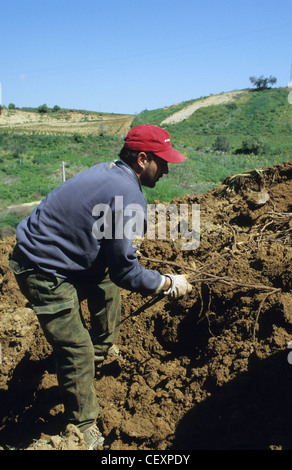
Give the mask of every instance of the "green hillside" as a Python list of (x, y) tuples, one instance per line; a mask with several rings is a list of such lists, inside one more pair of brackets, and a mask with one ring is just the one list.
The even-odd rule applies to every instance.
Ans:
[[(170, 132), (172, 145), (188, 157), (182, 165), (169, 165), (169, 173), (152, 189), (145, 188), (144, 192), (149, 203), (157, 200), (169, 202), (175, 196), (202, 193), (218, 184), (227, 176), (291, 160), (292, 150), (292, 106), (288, 101), (289, 90), (275, 88), (262, 91), (252, 91), (244, 90), (192, 100), (167, 107), (150, 111), (146, 110), (134, 117), (126, 116), (129, 127), (148, 122), (163, 127)], [(62, 183), (62, 161), (66, 162), (66, 179), (98, 162), (117, 158), (118, 153), (123, 144), (123, 134), (114, 132), (108, 127), (108, 131), (102, 132), (98, 129), (98, 135), (86, 134), (82, 124), (78, 133), (78, 125), (66, 135), (57, 132), (54, 136), (51, 123), (47, 123), (50, 135), (46, 135), (46, 116), (42, 116), (42, 134), (38, 134), (36, 128), (29, 133), (28, 127), (23, 134), (19, 128), (10, 126), (8, 131), (0, 130), (0, 238), (14, 232), (17, 223), (32, 209), (25, 207), (9, 207), (24, 203), (41, 200), (50, 190)], [(195, 105), (196, 110), (190, 113)]]
[[(174, 166), (171, 173), (168, 177), (176, 191), (195, 192), (204, 192), (220, 182), (227, 176), (238, 173), (269, 165), (272, 165), (292, 159), (292, 107), (288, 100), (289, 89), (270, 89), (261, 91), (243, 91), (225, 104), (212, 105), (199, 108), (187, 118), (172, 124), (163, 123), (163, 127), (170, 133), (173, 146), (188, 157), (183, 168)], [(134, 119), (132, 126), (147, 123), (158, 125), (174, 114), (194, 104), (200, 100), (193, 100), (166, 108), (142, 112)], [(161, 183), (159, 191), (167, 195), (174, 194), (165, 178)], [(179, 181), (178, 188), (174, 182)]]
[[(267, 145), (269, 153), (278, 154), (291, 154), (292, 138), (292, 107), (288, 100), (289, 89), (270, 89), (262, 91), (246, 91), (236, 96), (234, 100), (225, 104), (203, 107), (194, 112), (190, 117), (178, 123), (164, 126), (178, 142), (183, 143), (185, 147), (191, 146), (202, 149), (213, 146), (216, 136), (227, 136), (233, 152), (241, 149), (242, 142), (245, 136), (263, 137)], [(158, 125), (172, 114), (196, 102), (194, 100), (167, 108), (150, 111), (145, 110), (136, 117), (132, 125), (142, 124), (147, 122)]]

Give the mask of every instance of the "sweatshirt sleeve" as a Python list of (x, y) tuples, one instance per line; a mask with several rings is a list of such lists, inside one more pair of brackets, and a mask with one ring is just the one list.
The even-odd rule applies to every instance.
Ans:
[[(144, 222), (144, 214), (140, 213), (136, 219), (131, 220), (129, 216), (123, 214), (122, 231), (121, 226), (117, 227), (118, 216), (115, 216), (115, 228), (119, 230), (114, 231), (112, 239), (103, 240), (103, 245), (110, 278), (115, 284), (127, 290), (138, 292), (145, 295), (153, 294), (161, 285), (163, 281), (163, 276), (158, 272), (144, 268), (139, 262), (137, 255), (137, 248), (135, 240), (143, 237), (146, 226), (146, 222)], [(133, 232), (133, 226), (135, 229)]]

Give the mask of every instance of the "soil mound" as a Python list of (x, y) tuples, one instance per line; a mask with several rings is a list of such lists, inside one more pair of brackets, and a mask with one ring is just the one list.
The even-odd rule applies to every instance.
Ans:
[[(292, 433), (290, 423), (292, 408), (290, 397), (292, 382), (290, 343), (292, 336), (292, 249), (291, 245), (292, 213), (292, 161), (277, 166), (227, 178), (221, 185), (201, 196), (187, 196), (174, 200), (173, 204), (200, 204), (200, 245), (195, 251), (181, 249), (182, 240), (144, 240), (140, 248), (142, 264), (165, 273), (187, 273), (194, 287), (190, 296), (176, 300), (147, 297), (122, 291), (123, 312), (119, 345), (124, 361), (108, 360), (97, 370), (95, 386), (100, 406), (100, 427), (105, 437), (106, 449), (114, 450), (269, 449), (292, 449)], [(0, 242), (1, 261), (0, 272), (0, 338), (1, 346), (0, 407), (1, 411), (0, 444), (5, 449), (81, 449), (84, 444), (77, 430), (71, 427), (61, 440), (58, 434), (63, 412), (59, 397), (52, 353), (29, 306), (19, 292), (12, 274), (7, 267), (15, 241), (13, 236)], [(87, 309), (84, 303), (83, 314), (88, 321)]]

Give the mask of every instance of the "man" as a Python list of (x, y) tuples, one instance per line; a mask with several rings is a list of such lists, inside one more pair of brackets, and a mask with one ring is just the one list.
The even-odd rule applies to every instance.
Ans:
[[(33, 308), (48, 341), (52, 346), (55, 354), (58, 380), (64, 404), (66, 421), (79, 427), (90, 449), (96, 449), (104, 440), (96, 424), (99, 409), (93, 383), (95, 372), (95, 362), (102, 361), (107, 353), (118, 354), (115, 342), (119, 333), (121, 308), (120, 297), (120, 288), (148, 295), (163, 293), (175, 298), (190, 292), (191, 286), (183, 276), (163, 275), (155, 271), (145, 269), (138, 262), (136, 240), (143, 237), (146, 229), (146, 200), (142, 192), (142, 186), (154, 187), (159, 178), (168, 173), (168, 162), (179, 163), (187, 158), (172, 148), (168, 132), (158, 127), (147, 124), (132, 128), (125, 138), (119, 161), (98, 164), (72, 178), (53, 190), (30, 215), (21, 222), (17, 229), (17, 242), (10, 264), (22, 292)], [(86, 298), (92, 321), (90, 333), (83, 323), (79, 303)]]

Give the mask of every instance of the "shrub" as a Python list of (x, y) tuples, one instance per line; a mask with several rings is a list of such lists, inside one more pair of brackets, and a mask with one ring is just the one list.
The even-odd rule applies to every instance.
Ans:
[(218, 151), (227, 152), (230, 150), (230, 145), (228, 139), (224, 136), (217, 136), (213, 145), (214, 150)]
[(79, 133), (74, 133), (73, 138), (73, 140), (77, 143), (83, 143), (85, 141), (85, 137)]
[(37, 108), (37, 111), (40, 113), (46, 113), (48, 112), (48, 108), (46, 104), (44, 104), (40, 106)]
[(238, 153), (249, 154), (259, 155), (264, 154), (267, 150), (268, 147), (266, 142), (261, 136), (257, 137), (252, 136), (245, 139), (244, 139), (242, 143), (242, 147), (239, 151)]
[(9, 144), (9, 149), (11, 153), (14, 158), (18, 158), (26, 152), (26, 146), (25, 144), (18, 141), (11, 141)]

